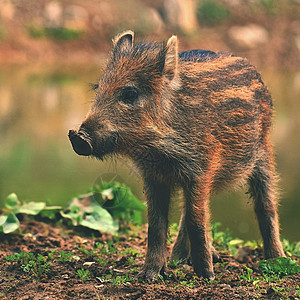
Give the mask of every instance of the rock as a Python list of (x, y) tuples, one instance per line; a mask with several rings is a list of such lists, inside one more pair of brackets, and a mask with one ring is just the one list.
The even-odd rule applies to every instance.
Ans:
[[(293, 81), (293, 85), (292, 86), (295, 91), (295, 93), (300, 93), (300, 72), (297, 72), (294, 76), (292, 83)], [(300, 37), (299, 38), (300, 40)], [(300, 41), (299, 42), (300, 44)], [(300, 51), (300, 48), (299, 49)]]
[(250, 24), (246, 26), (234, 26), (229, 29), (228, 34), (230, 39), (239, 47), (246, 49), (252, 49), (262, 45), (268, 42), (269, 38), (268, 32), (264, 27), (254, 24)]
[(92, 19), (92, 23), (93, 27), (97, 30), (103, 30), (104, 27), (109, 26), (109, 25), (114, 23), (114, 14), (112, 10), (112, 8), (109, 4), (109, 3), (104, 2), (100, 2), (98, 6), (98, 10), (96, 15), (94, 15)]
[(13, 112), (13, 101), (12, 92), (10, 88), (7, 87), (9, 86), (2, 86), (0, 89), (0, 100), (1, 98), (0, 105), (0, 117), (2, 121), (5, 118), (10, 116)]
[(295, 39), (295, 43), (298, 50), (300, 51), (300, 34), (296, 36)]
[(149, 24), (151, 24), (148, 26), (152, 28), (152, 32), (156, 32), (158, 33), (162, 31), (164, 29), (165, 25), (161, 18), (161, 17), (156, 9), (150, 8), (148, 8), (144, 14), (147, 19)]
[(49, 111), (53, 111), (58, 106), (59, 102), (59, 94), (60, 90), (57, 85), (47, 85), (44, 90), (43, 93), (43, 104), (46, 110)]
[[(156, 9), (148, 7), (143, 1), (129, 0), (131, 1), (124, 1), (116, 7), (112, 8), (114, 28), (120, 28), (120, 31), (129, 28), (136, 32), (140, 35), (144, 36), (155, 33), (158, 34), (164, 29), (165, 25), (160, 15)], [(106, 16), (100, 15), (93, 22), (95, 28), (95, 24), (101, 25), (101, 21), (104, 26)]]
[(44, 25), (47, 27), (61, 27), (63, 24), (63, 8), (61, 4), (59, 2), (55, 1), (50, 1), (52, 2), (47, 3), (44, 9)]
[(163, 10), (165, 18), (166, 23), (175, 29), (187, 33), (195, 31), (197, 27), (196, 13), (196, 2), (193, 0), (188, 0), (184, 1), (180, 0), (164, 0)]
[[(140, 32), (145, 35), (149, 34), (150, 33), (159, 33), (164, 29), (165, 25), (156, 9), (145, 7), (141, 10), (141, 13), (135, 13), (131, 22), (129, 22), (129, 26), (135, 30)], [(142, 24), (138, 26), (135, 25), (138, 24)]]
[(11, 1), (7, 0), (2, 0), (1, 3), (0, 15), (2, 18), (10, 20), (13, 19), (15, 12), (15, 8)]

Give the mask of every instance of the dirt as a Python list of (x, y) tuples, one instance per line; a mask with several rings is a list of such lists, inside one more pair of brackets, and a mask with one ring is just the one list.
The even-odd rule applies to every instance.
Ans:
[[(136, 278), (144, 259), (146, 248), (146, 226), (132, 227), (125, 233), (114, 237), (110, 235), (71, 229), (60, 223), (46, 223), (35, 220), (22, 220), (20, 232), (6, 235), (0, 233), (0, 299), (260, 299), (300, 299), (300, 273), (269, 281), (265, 280), (260, 273), (256, 261), (263, 259), (263, 253), (261, 248), (254, 249), (247, 247), (238, 250), (238, 256), (234, 257), (225, 251), (220, 251), (220, 260), (214, 264), (216, 279), (209, 281), (196, 277), (190, 265), (173, 266), (169, 265), (164, 276), (151, 283), (141, 282)], [(7, 261), (6, 256), (22, 252), (20, 251), (32, 252), (36, 257), (39, 253), (50, 263), (46, 270), (40, 273), (27, 270), (20, 262)], [(246, 267), (251, 268), (254, 272), (245, 278), (247, 271)], [(79, 276), (80, 271), (87, 272), (88, 276), (84, 278)], [(171, 246), (170, 241), (174, 240), (174, 236), (170, 236), (168, 246), (170, 252)], [(70, 256), (63, 260), (63, 254)]]

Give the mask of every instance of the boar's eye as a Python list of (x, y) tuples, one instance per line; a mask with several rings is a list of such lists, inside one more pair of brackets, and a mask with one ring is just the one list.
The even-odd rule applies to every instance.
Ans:
[(90, 83), (90, 88), (95, 91), (96, 90), (100, 87), (99, 86), (98, 84)]
[(128, 87), (124, 87), (121, 91), (121, 93), (120, 97), (121, 101), (127, 104), (133, 105), (136, 101), (138, 99), (139, 95), (137, 88), (136, 88), (132, 86), (126, 86)]

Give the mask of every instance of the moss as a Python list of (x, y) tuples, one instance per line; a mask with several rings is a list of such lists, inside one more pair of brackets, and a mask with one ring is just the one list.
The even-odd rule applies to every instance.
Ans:
[(229, 19), (230, 15), (230, 11), (222, 4), (217, 1), (211, 0), (206, 0), (204, 1), (199, 1), (199, 3), (197, 11), (197, 16), (199, 23), (209, 26), (214, 26), (220, 24)]

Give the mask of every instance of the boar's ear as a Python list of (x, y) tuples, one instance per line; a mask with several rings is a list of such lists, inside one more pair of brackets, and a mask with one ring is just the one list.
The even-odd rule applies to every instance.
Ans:
[(132, 48), (133, 44), (134, 36), (134, 32), (130, 30), (128, 30), (118, 35), (113, 39), (114, 51), (114, 52), (118, 51), (122, 52), (125, 50), (129, 50)]
[(164, 66), (163, 73), (167, 78), (171, 80), (177, 75), (178, 67), (178, 45), (177, 36), (173, 35), (167, 42), (165, 56)]

